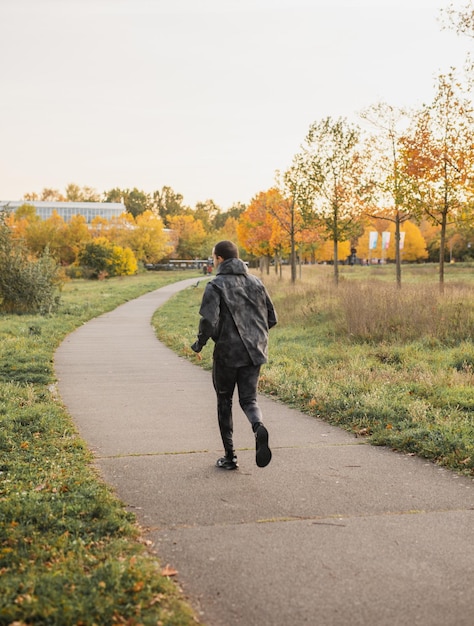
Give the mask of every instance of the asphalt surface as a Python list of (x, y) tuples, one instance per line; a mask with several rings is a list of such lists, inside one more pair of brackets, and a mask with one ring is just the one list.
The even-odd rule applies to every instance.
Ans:
[(200, 620), (208, 626), (345, 626), (372, 625), (469, 626), (474, 625), (474, 481), (414, 457), (371, 446), (339, 429), (264, 397), (259, 397), (274, 457), (268, 468), (256, 467), (253, 431), (235, 400), (235, 442), (241, 469), (229, 472), (213, 466), (222, 452), (210, 373), (171, 352), (156, 339), (151, 325), (152, 313), (175, 292), (196, 282), (195, 278), (168, 286), (130, 302), (90, 322), (67, 337), (54, 356), (60, 394), (80, 432), (95, 455), (95, 462), (105, 480), (122, 500), (136, 515), (163, 566), (168, 564), (178, 571), (177, 579)]

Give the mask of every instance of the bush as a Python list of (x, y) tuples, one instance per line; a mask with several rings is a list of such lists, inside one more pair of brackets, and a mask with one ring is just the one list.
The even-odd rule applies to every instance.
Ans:
[(48, 313), (58, 307), (60, 299), (59, 290), (64, 280), (64, 276), (59, 266), (47, 250), (38, 258), (31, 257), (23, 241), (14, 239), (11, 231), (2, 218), (0, 222), (0, 311), (12, 313)]
[(78, 260), (79, 265), (83, 268), (83, 277), (88, 275), (92, 278), (105, 278), (109, 276), (119, 276), (132, 275), (136, 273), (138, 268), (137, 262), (135, 256), (130, 248), (123, 248), (113, 244), (104, 238), (98, 238), (97, 240), (87, 243), (79, 255)]

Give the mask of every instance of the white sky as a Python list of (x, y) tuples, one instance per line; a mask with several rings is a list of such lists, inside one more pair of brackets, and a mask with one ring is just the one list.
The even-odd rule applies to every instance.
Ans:
[[(248, 203), (255, 194), (274, 185), (275, 170), (285, 170), (302, 143), (310, 124), (327, 116), (346, 117), (357, 123), (359, 110), (383, 100), (394, 106), (414, 107), (433, 98), (435, 77), (452, 66), (461, 67), (472, 40), (441, 29), (438, 12), (450, 4), (447, 0), (153, 0), (0, 0), (0, 200), (20, 200), (24, 193), (51, 187), (64, 192), (67, 183), (90, 186), (101, 192), (117, 187), (152, 192), (166, 185), (182, 195), (187, 206), (211, 198), (224, 210), (236, 202)], [(461, 7), (467, 0), (453, 3)]]

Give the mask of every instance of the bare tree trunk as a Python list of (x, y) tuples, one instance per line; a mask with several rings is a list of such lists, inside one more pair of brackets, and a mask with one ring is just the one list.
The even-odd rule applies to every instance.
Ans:
[(447, 212), (448, 211), (444, 210), (442, 216), (441, 228), (440, 239), (440, 246), (439, 269), (439, 288), (441, 293), (444, 293), (444, 277), (445, 255), (446, 238), (447, 216)]
[(397, 208), (395, 219), (395, 249), (396, 271), (396, 280), (397, 288), (401, 289), (401, 265), (400, 242), (401, 237), (400, 232), (400, 227), (401, 223), (399, 210)]
[(291, 281), (293, 285), (296, 281), (296, 253), (295, 238), (294, 215), (294, 202), (291, 213), (290, 237), (291, 245)]
[(334, 282), (336, 286), (338, 286), (339, 280), (339, 276), (338, 255), (338, 244), (337, 237), (334, 237), (334, 242), (333, 240), (334, 248)]

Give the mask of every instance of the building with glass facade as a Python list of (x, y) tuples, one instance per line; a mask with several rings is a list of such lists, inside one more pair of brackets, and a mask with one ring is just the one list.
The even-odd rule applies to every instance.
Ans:
[(14, 211), (18, 208), (25, 205), (32, 206), (36, 209), (36, 213), (40, 218), (44, 220), (52, 216), (53, 212), (55, 212), (64, 219), (65, 222), (69, 222), (74, 215), (81, 215), (85, 217), (87, 223), (90, 224), (95, 217), (100, 217), (109, 220), (113, 217), (118, 217), (127, 210), (123, 203), (95, 202), (63, 202), (29, 201), (0, 201), (0, 210)]

